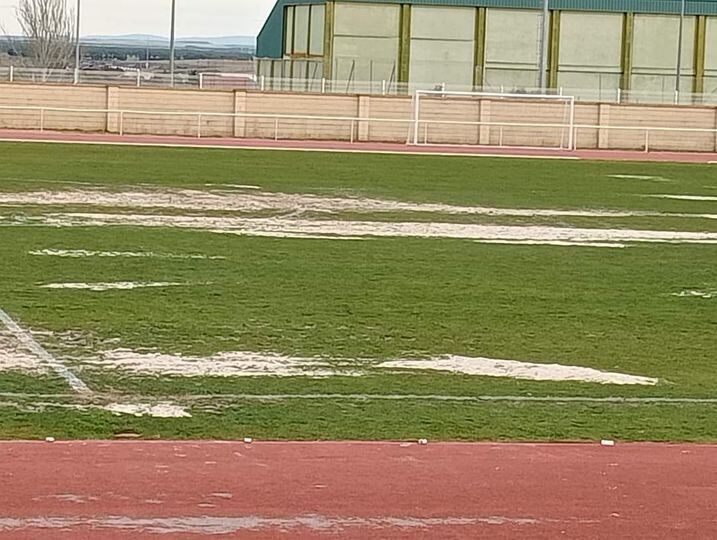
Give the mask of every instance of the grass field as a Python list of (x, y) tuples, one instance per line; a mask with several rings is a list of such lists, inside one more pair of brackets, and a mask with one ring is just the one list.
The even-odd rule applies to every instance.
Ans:
[[(0, 437), (109, 437), (126, 432), (149, 438), (371, 439), (546, 440), (614, 438), (633, 440), (717, 440), (717, 166), (544, 160), (22, 144), (0, 144), (0, 307), (51, 355), (88, 385), (90, 392), (77, 393), (13, 331), (0, 332)], [(481, 358), (577, 367), (656, 379), (656, 384), (619, 384), (474, 375), (459, 369), (431, 369), (450, 356), (465, 369)], [(151, 407), (182, 411), (177, 417), (138, 416)]]

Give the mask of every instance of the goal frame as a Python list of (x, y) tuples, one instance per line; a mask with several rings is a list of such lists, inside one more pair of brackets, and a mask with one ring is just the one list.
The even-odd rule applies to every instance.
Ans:
[(567, 148), (563, 148), (562, 141), (559, 149), (575, 150), (576, 129), (575, 122), (575, 108), (576, 100), (574, 96), (558, 94), (537, 94), (515, 93), (483, 92), (452, 91), (447, 90), (415, 90), (413, 98), (413, 136), (409, 142), (414, 145), (421, 145), (420, 138), (420, 129), (421, 97), (440, 97), (444, 98), (453, 96), (461, 98), (494, 99), (507, 99), (527, 101), (563, 101), (568, 107), (568, 124), (508, 123), (454, 122), (447, 121), (446, 125), (452, 123), (465, 125), (474, 124), (479, 127), (486, 126), (531, 127), (561, 128), (568, 130), (568, 141)]

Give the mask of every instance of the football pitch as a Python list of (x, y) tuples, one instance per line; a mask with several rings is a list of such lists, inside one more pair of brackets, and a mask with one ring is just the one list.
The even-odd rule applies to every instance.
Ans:
[(111, 438), (117, 435), (148, 438), (283, 439), (579, 440), (590, 439), (716, 441), (717, 427), (717, 165), (269, 151), (5, 143), (0, 152), (0, 438)]

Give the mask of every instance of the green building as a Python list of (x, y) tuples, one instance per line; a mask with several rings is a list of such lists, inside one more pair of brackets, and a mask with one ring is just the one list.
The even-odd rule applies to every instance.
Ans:
[[(336, 85), (370, 82), (373, 89), (404, 83), (409, 88), (430, 88), (444, 84), (452, 90), (490, 89), (508, 91), (520, 91), (537, 87), (542, 29), (542, 0), (278, 0), (258, 37), (259, 74), (269, 77), (330, 81)], [(681, 17), (683, 2), (671, 0), (549, 0), (546, 78), (550, 87), (587, 97), (593, 93), (606, 94), (627, 90), (648, 93), (674, 94), (677, 82), (678, 54), (681, 50), (680, 92), (717, 93), (717, 0), (685, 0), (685, 17)]]

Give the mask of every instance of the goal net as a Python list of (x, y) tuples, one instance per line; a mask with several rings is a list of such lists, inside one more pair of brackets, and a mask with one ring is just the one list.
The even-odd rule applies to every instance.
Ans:
[(416, 145), (442, 144), (573, 149), (575, 133), (575, 97), (569, 96), (542, 94), (512, 94), (473, 92), (456, 92), (437, 90), (417, 90), (414, 96), (414, 108), (412, 120), (412, 132), (409, 136), (409, 141)]

